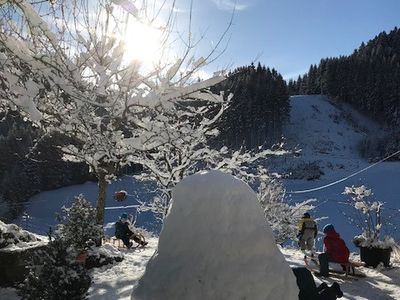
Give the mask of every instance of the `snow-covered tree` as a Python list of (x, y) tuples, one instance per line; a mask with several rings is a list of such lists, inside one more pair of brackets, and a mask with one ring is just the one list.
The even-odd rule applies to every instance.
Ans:
[(60, 224), (59, 225), (58, 232), (63, 240), (69, 245), (73, 246), (75, 249), (80, 250), (87, 248), (90, 241), (95, 242), (100, 241), (103, 235), (103, 230), (102, 226), (96, 223), (96, 209), (92, 207), (90, 203), (82, 195), (76, 196), (70, 208), (62, 207), (62, 213), (59, 217)]
[[(146, 210), (150, 209), (158, 215), (162, 221), (168, 211), (172, 193), (172, 188), (185, 177), (202, 170), (219, 170), (237, 177), (252, 185), (257, 185), (270, 178), (267, 169), (262, 166), (262, 161), (271, 155), (283, 155), (287, 153), (285, 150), (260, 150), (256, 152), (242, 150), (232, 151), (225, 147), (218, 149), (214, 149), (207, 144), (207, 135), (217, 134), (216, 130), (208, 129), (207, 124), (196, 129), (195, 125), (192, 129), (185, 128), (185, 133), (180, 133), (178, 129), (175, 131), (179, 138), (173, 139), (171, 143), (167, 142), (155, 152), (147, 153), (143, 160), (145, 168), (149, 170), (145, 175), (141, 175), (139, 179), (150, 180), (155, 180), (158, 184), (159, 194), (150, 205), (143, 203), (141, 210)], [(205, 130), (206, 127), (207, 131), (203, 134), (200, 130)]]
[[(198, 82), (193, 79), (195, 73), (206, 64), (206, 58), (194, 59), (191, 53), (196, 45), (190, 34), (179, 59), (168, 59), (168, 38), (172, 30), (171, 15), (160, 25), (157, 17), (166, 5), (166, 1), (149, 16), (149, 4), (138, 7), (131, 1), (113, 1), (109, 0), (38, 3), (31, 4), (24, 0), (0, 0), (2, 19), (0, 34), (0, 103), (3, 109), (19, 109), (49, 135), (58, 132), (70, 138), (73, 143), (63, 148), (65, 159), (88, 162), (98, 179), (97, 222), (103, 223), (107, 181), (123, 166), (132, 162), (146, 163), (147, 154), (159, 151), (166, 143), (180, 144), (172, 139), (182, 138), (174, 133), (175, 128), (182, 134), (210, 124), (215, 117), (208, 118), (206, 112), (210, 104), (218, 103), (223, 109), (223, 96), (210, 92), (209, 87), (223, 80), (224, 76), (217, 76)], [(159, 60), (151, 66), (142, 66), (138, 60), (129, 60), (126, 55), (127, 40), (133, 39), (139, 48), (147, 36), (131, 36), (129, 31), (132, 24), (161, 31)], [(188, 101), (198, 103), (189, 109)], [(204, 129), (197, 134), (207, 134), (210, 130)], [(187, 121), (196, 119), (196, 125)]]
[(365, 185), (357, 186), (353, 186), (349, 187), (345, 187), (343, 194), (348, 195), (352, 198), (347, 201), (347, 204), (354, 208), (356, 211), (356, 215), (349, 220), (358, 227), (362, 231), (361, 235), (355, 236), (353, 241), (357, 245), (365, 247), (378, 247), (385, 248), (393, 246), (395, 243), (392, 237), (387, 236), (382, 236), (383, 225), (392, 225), (390, 220), (392, 216), (388, 215), (384, 216), (384, 204), (382, 201), (372, 200), (371, 198), (373, 194), (371, 189), (368, 189)]
[[(49, 135), (56, 131), (71, 139), (71, 144), (63, 147), (65, 159), (87, 162), (98, 178), (97, 223), (103, 223), (106, 191), (108, 182), (122, 166), (132, 163), (142, 164), (145, 168), (145, 178), (156, 180), (163, 193), (153, 208), (164, 215), (169, 205), (171, 188), (184, 177), (202, 169), (220, 169), (246, 179), (257, 178), (258, 168), (250, 165), (259, 158), (274, 153), (270, 151), (255, 153), (240, 151), (232, 152), (225, 147), (217, 150), (208, 147), (207, 139), (218, 134), (214, 124), (222, 114), (231, 97), (209, 89), (224, 79), (220, 74), (203, 81), (198, 81), (195, 75), (216, 53), (214, 48), (206, 58), (195, 59), (192, 55), (198, 42), (193, 39), (189, 24), (188, 37), (184, 42), (177, 59), (171, 59), (168, 53), (171, 48), (169, 43), (172, 30), (170, 19), (160, 25), (157, 17), (167, 5), (165, 1), (157, 11), (146, 0), (141, 8), (129, 0), (72, 1), (62, 1), (51, 4), (30, 4), (25, 0), (0, 1), (4, 18), (0, 31), (0, 104), (5, 108), (18, 108)], [(158, 61), (150, 66), (127, 58), (127, 45), (129, 39), (135, 40), (136, 47), (142, 47), (140, 36), (128, 35), (134, 23), (161, 31), (163, 37), (158, 45), (161, 49)]]
[(73, 300), (78, 300), (87, 299), (87, 292), (91, 283), (91, 279), (84, 267), (76, 262), (76, 252), (72, 251), (64, 240), (58, 238), (50, 241), (46, 249), (38, 251), (32, 258), (32, 263), (28, 266), (29, 273), (20, 288), (20, 293), (23, 299), (35, 300), (48, 299)]
[(258, 191), (259, 200), (264, 210), (264, 214), (268, 223), (271, 227), (277, 243), (281, 244), (290, 239), (295, 239), (298, 232), (297, 224), (305, 212), (312, 210), (315, 207), (311, 204), (317, 200), (315, 199), (309, 199), (299, 203), (291, 203), (285, 199), (285, 191), (278, 179), (271, 177), (260, 184)]

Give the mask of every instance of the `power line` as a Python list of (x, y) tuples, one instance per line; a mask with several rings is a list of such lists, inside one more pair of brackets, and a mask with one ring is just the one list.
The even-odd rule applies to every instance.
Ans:
[(105, 210), (114, 210), (118, 209), (133, 208), (137, 208), (141, 206), (139, 205), (129, 205), (127, 206), (119, 206), (109, 207), (105, 207)]
[(400, 154), (400, 150), (399, 150), (394, 153), (360, 170), (350, 175), (333, 182), (322, 186), (310, 189), (304, 190), (285, 192), (288, 194), (301, 194), (320, 190), (337, 184), (357, 175), (369, 169), (386, 160), (398, 154)]

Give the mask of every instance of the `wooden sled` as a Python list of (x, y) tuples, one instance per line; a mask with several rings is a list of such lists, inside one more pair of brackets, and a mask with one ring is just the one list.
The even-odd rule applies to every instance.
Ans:
[[(341, 264), (333, 262), (329, 262), (329, 273), (338, 275), (342, 275), (342, 277), (349, 278), (347, 277), (361, 278), (365, 278), (366, 274), (360, 272), (356, 272), (356, 268), (360, 267), (365, 266), (365, 263), (361, 262), (352, 261), (350, 260), (349, 262), (345, 264)], [(317, 258), (315, 257), (305, 256), (304, 259), (305, 265), (307, 269), (308, 269), (315, 274), (315, 273), (319, 273), (319, 262)], [(340, 266), (344, 266), (346, 270), (341, 270), (333, 268), (332, 269), (332, 265)]]

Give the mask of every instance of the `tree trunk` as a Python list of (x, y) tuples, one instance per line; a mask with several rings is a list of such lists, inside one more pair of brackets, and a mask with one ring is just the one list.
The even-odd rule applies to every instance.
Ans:
[(106, 196), (107, 188), (108, 184), (105, 178), (107, 174), (103, 173), (99, 173), (101, 174), (98, 174), (98, 194), (96, 206), (96, 220), (97, 224), (102, 225), (104, 224), (104, 214), (105, 208)]

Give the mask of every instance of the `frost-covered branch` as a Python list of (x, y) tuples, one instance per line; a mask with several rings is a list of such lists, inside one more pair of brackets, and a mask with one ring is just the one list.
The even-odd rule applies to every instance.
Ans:
[(355, 187), (357, 186), (345, 187), (343, 194), (350, 196), (351, 200), (348, 200), (348, 204), (358, 212), (358, 222), (357, 226), (362, 230), (362, 234), (354, 238), (354, 242), (358, 245), (363, 246), (367, 246), (390, 247), (394, 243), (393, 239), (385, 236), (382, 242), (381, 235), (382, 227), (383, 223), (382, 214), (384, 206), (384, 203), (380, 201), (373, 201), (368, 199), (373, 195), (372, 191), (362, 184), (361, 186)]
[(291, 203), (285, 200), (285, 191), (280, 182), (275, 178), (271, 177), (261, 183), (258, 189), (258, 195), (260, 203), (264, 210), (264, 214), (269, 225), (270, 225), (275, 237), (277, 243), (281, 244), (291, 239), (295, 239), (298, 232), (297, 223), (306, 211), (307, 213), (315, 207), (311, 204), (317, 200), (315, 199), (309, 199), (299, 203)]
[[(204, 116), (209, 106), (224, 106), (223, 95), (209, 91), (211, 86), (224, 80), (224, 76), (217, 76), (204, 81), (197, 82), (193, 75), (208, 63), (204, 58), (194, 59), (191, 53), (195, 48), (192, 40), (184, 53), (183, 58), (175, 60), (160, 56), (162, 60), (149, 66), (142, 65), (140, 61), (127, 58), (127, 44), (132, 38), (139, 47), (143, 42), (139, 37), (129, 35), (130, 26), (147, 26), (164, 36), (158, 45), (165, 54), (170, 46), (166, 41), (173, 30), (170, 14), (163, 25), (158, 18), (163, 7), (152, 12), (147, 2), (141, 7), (130, 1), (100, 0), (95, 2), (87, 0), (73, 1), (60, 1), (55, 4), (33, 5), (24, 0), (1, 1), (0, 13), (3, 17), (0, 28), (0, 104), (2, 109), (18, 109), (47, 134), (57, 132), (68, 138), (72, 142), (62, 147), (66, 159), (87, 162), (99, 179), (99, 184), (112, 177), (122, 166), (137, 162), (145, 166), (163, 186), (182, 178), (183, 170), (192, 165), (193, 157), (199, 157), (200, 146), (205, 142), (205, 136), (213, 133), (209, 129), (213, 122)], [(168, 165), (168, 173), (152, 171), (157, 169), (153, 164), (153, 159), (160, 153)], [(98, 200), (104, 202), (105, 188), (100, 187)], [(188, 139), (192, 140), (189, 147), (183, 147)], [(171, 1), (171, 15), (176, 1)], [(97, 209), (101, 211), (105, 204), (99, 204)], [(102, 222), (102, 215), (98, 215), (98, 221)]]

